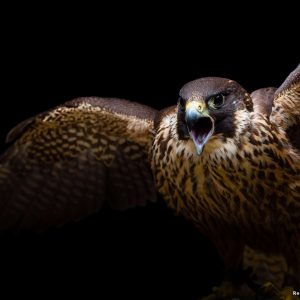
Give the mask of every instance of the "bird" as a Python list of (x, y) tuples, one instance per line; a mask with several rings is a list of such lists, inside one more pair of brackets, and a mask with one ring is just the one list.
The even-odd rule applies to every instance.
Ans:
[[(0, 231), (6, 233), (22, 231), (42, 231), (62, 225), (71, 220), (76, 221), (100, 210), (106, 202), (113, 208), (123, 210), (157, 201), (157, 191), (161, 194), (168, 207), (176, 213), (184, 216), (214, 243), (228, 270), (234, 271), (241, 269), (246, 252), (250, 258), (261, 252), (262, 256), (279, 255), (291, 270), (297, 286), (300, 281), (300, 157), (299, 136), (300, 118), (300, 64), (286, 79), (279, 88), (267, 88), (256, 91), (250, 95), (240, 84), (230, 79), (215, 77), (205, 77), (188, 82), (181, 88), (177, 104), (159, 111), (147, 106), (127, 100), (114, 98), (85, 97), (74, 99), (22, 122), (9, 132), (6, 139), (9, 148), (0, 156)], [(282, 299), (290, 299), (285, 294)]]
[[(295, 147), (299, 138), (296, 132), (299, 125), (299, 77), (300, 70), (299, 65), (275, 93), (274, 97), (265, 97), (265, 102), (259, 100), (259, 91), (253, 101), (249, 94), (239, 85), (231, 80), (216, 78), (204, 78), (187, 83), (181, 90), (178, 107), (166, 112), (158, 127), (155, 159), (153, 165), (155, 172), (158, 189), (164, 196), (170, 207), (184, 215), (200, 228), (200, 231), (213, 240), (227, 265), (234, 269), (240, 262), (245, 244), (268, 254), (277, 251), (284, 254), (289, 266), (295, 267), (295, 272), (299, 282), (300, 251), (299, 242), (299, 182), (299, 150)], [(219, 238), (226, 235), (226, 239)]]

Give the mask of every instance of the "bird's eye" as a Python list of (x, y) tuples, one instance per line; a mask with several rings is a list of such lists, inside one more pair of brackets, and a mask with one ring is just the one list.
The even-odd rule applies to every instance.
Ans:
[(221, 108), (224, 104), (225, 100), (225, 96), (223, 94), (220, 94), (213, 96), (209, 99), (208, 104), (211, 108), (216, 109), (217, 109)]
[(183, 110), (185, 110), (186, 101), (181, 97), (179, 97), (178, 103), (180, 108)]

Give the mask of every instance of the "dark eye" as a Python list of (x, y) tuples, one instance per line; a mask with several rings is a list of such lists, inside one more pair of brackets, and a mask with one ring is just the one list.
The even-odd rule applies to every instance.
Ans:
[(179, 97), (178, 102), (180, 109), (185, 110), (186, 101), (181, 97)]
[(225, 99), (225, 98), (224, 94), (218, 94), (214, 96), (213, 96), (209, 99), (208, 104), (211, 108), (215, 109), (219, 109), (220, 108), (224, 105)]

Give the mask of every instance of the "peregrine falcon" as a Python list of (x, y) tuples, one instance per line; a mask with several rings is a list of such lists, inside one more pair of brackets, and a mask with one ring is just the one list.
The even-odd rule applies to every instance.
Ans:
[(113, 208), (124, 209), (156, 201), (156, 190), (161, 193), (169, 207), (193, 222), (201, 232), (212, 240), (228, 268), (234, 270), (239, 269), (243, 263), (245, 249), (253, 249), (266, 255), (279, 255), (284, 258), (293, 275), (295, 288), (300, 282), (300, 157), (299, 137), (300, 115), (300, 66), (288, 76), (279, 89), (263, 89), (250, 95), (236, 81), (215, 77), (201, 78), (185, 84), (180, 91), (177, 105), (158, 111), (140, 104), (115, 98), (78, 98), (22, 122), (9, 132), (7, 140), (11, 147), (0, 157), (0, 228), (2, 232), (21, 230), (41, 231), (54, 226), (59, 226), (70, 220), (77, 220), (99, 210), (106, 200)]

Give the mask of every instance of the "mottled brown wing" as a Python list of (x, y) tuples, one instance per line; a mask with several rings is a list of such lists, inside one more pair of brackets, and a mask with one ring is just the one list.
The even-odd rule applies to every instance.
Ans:
[(274, 105), (273, 110), (271, 116), (271, 120), (286, 131), (290, 139), (294, 146), (300, 150), (300, 63), (297, 68), (292, 72), (278, 89), (275, 93), (274, 98)]
[(35, 230), (39, 231), (52, 226), (58, 226), (70, 220), (77, 220), (100, 209), (106, 200), (115, 209), (125, 209), (139, 205), (144, 205), (149, 201), (155, 201), (156, 197), (155, 187), (148, 161), (148, 155), (154, 137), (153, 130), (153, 121), (156, 114), (155, 110), (139, 104), (119, 99), (89, 98), (79, 98), (23, 122), (14, 128), (9, 134), (6, 140), (13, 144), (0, 158), (0, 231), (15, 230)]
[(253, 107), (254, 111), (261, 113), (266, 116), (269, 117), (272, 111), (273, 102), (274, 98), (274, 95), (277, 89), (278, 88), (273, 87), (269, 87), (267, 88), (263, 88), (256, 90), (255, 91), (251, 93), (252, 103), (253, 101)]

